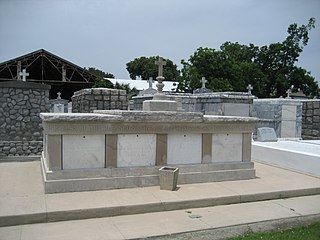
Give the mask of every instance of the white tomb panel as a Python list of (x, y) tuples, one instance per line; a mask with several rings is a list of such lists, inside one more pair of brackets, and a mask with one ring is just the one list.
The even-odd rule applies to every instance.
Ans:
[(222, 134), (213, 134), (212, 137), (212, 162), (217, 162), (236, 161), (242, 161), (242, 134), (232, 134), (224, 133)]
[(167, 165), (174, 164), (200, 164), (202, 156), (202, 134), (168, 134), (167, 139)]
[(156, 134), (118, 134), (117, 153), (117, 167), (127, 167), (148, 166), (154, 166), (156, 159)]
[(63, 169), (82, 169), (101, 168), (105, 168), (105, 135), (63, 135), (63, 148), (62, 155)]
[(281, 132), (281, 137), (284, 138), (295, 138), (296, 136), (296, 113), (296, 106), (284, 105), (282, 107), (282, 113)]

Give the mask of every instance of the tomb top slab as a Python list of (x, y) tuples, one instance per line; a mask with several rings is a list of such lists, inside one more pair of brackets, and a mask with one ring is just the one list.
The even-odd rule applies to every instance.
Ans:
[(196, 123), (225, 122), (234, 123), (238, 122), (247, 123), (252, 123), (256, 122), (257, 118), (247, 117), (221, 116), (205, 115), (201, 113), (191, 112), (158, 112), (154, 111), (150, 112), (140, 111), (131, 111), (97, 110), (93, 113), (41, 113), (40, 116), (43, 121), (48, 122), (66, 122), (86, 121), (91, 122), (95, 121), (106, 122), (137, 122), (141, 123), (145, 122), (148, 123), (152, 122), (167, 123)]
[(125, 111), (109, 110), (111, 111), (105, 110), (97, 110), (93, 112), (96, 113), (105, 114), (109, 115), (109, 114), (113, 115), (122, 116), (122, 120), (126, 122), (139, 122), (143, 121), (150, 122), (201, 122), (203, 121), (203, 114), (201, 113), (191, 112), (187, 112), (165, 111)]
[(250, 117), (231, 116), (211, 115), (204, 115), (204, 118), (205, 122), (229, 122), (229, 123), (233, 122), (234, 123), (239, 122), (254, 123), (258, 121), (258, 118)]
[(43, 121), (48, 122), (54, 122), (65, 121), (69, 122), (78, 121), (99, 121), (104, 122), (102, 121), (120, 120), (121, 118), (120, 116), (114, 115), (107, 115), (88, 113), (40, 113), (40, 117)]

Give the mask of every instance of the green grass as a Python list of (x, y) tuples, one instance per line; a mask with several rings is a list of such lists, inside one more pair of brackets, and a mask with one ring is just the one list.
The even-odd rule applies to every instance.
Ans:
[(285, 230), (276, 230), (271, 232), (250, 234), (243, 236), (235, 238), (229, 239), (232, 240), (320, 240), (320, 222), (318, 222), (307, 226), (303, 226)]

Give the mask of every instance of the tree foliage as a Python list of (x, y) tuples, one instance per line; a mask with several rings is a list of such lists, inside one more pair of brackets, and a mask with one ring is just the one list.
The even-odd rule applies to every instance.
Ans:
[[(131, 79), (135, 79), (138, 77), (142, 79), (148, 79), (151, 77), (155, 80), (158, 75), (158, 67), (155, 63), (155, 62), (158, 58), (158, 56), (145, 57), (143, 56), (144, 57), (136, 58), (132, 61), (131, 61), (126, 64), (126, 68), (129, 73)], [(166, 62), (166, 66), (164, 67), (163, 74), (165, 78), (167, 81), (174, 80), (178, 80), (180, 73), (178, 69), (177, 70), (177, 65), (173, 63), (170, 59), (164, 59)]]
[(93, 67), (88, 67), (90, 68), (84, 68), (92, 74), (96, 76), (101, 79), (102, 77), (102, 79), (105, 78), (114, 78), (116, 77), (112, 74), (107, 72), (107, 73), (101, 70), (97, 69)]
[(286, 95), (286, 90), (292, 85), (303, 90), (306, 95), (316, 96), (318, 93), (318, 86), (313, 77), (306, 70), (295, 65), (303, 49), (307, 44), (309, 39), (308, 32), (315, 27), (315, 19), (312, 17), (307, 25), (298, 26), (297, 24), (291, 24), (288, 28), (288, 36), (283, 42), (273, 43), (267, 46), (258, 47), (253, 44), (245, 45), (237, 43), (226, 42), (222, 45), (219, 50), (208, 48), (198, 48), (188, 61), (182, 60), (183, 69), (181, 70), (182, 76), (179, 85), (179, 90), (193, 90), (201, 86), (200, 79), (204, 76), (208, 81), (207, 87), (215, 91), (245, 91), (248, 84), (254, 85), (253, 94), (259, 97), (277, 97)]

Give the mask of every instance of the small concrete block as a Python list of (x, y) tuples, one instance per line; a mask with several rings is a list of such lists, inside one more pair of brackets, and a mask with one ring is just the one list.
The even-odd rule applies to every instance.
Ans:
[(257, 129), (257, 141), (264, 142), (275, 142), (277, 141), (277, 137), (274, 129), (273, 128), (263, 127)]
[(176, 101), (160, 100), (147, 100), (143, 102), (143, 111), (177, 111), (177, 103)]

